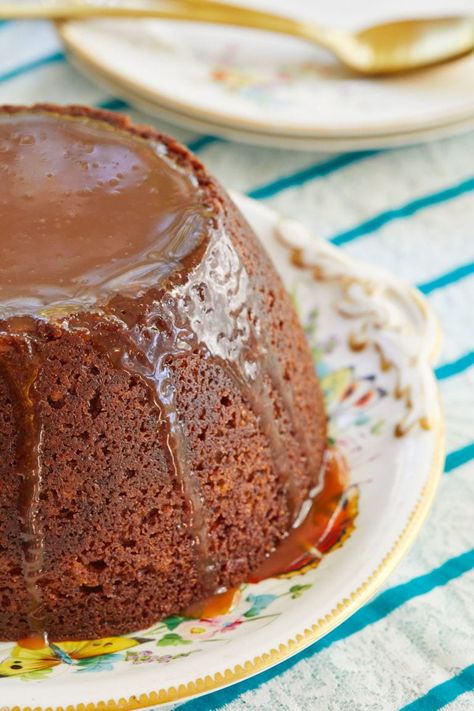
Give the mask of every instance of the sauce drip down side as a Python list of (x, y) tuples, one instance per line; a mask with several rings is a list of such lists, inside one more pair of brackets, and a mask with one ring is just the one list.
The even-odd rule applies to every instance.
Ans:
[[(39, 365), (35, 352), (35, 344), (26, 334), (24, 338), (12, 338), (8, 350), (10, 356), (1, 360), (1, 374), (10, 383), (10, 392), (16, 420), (19, 425), (19, 440), (17, 444), (16, 471), (19, 481), (18, 518), (21, 542), (23, 575), (29, 603), (27, 617), (30, 629), (34, 637), (46, 645), (48, 638), (41, 589), (39, 582), (43, 570), (45, 549), (40, 510), (40, 496), (42, 480), (42, 458), (43, 430), (38, 418), (36, 403), (35, 386)], [(17, 360), (22, 351), (28, 365), (19, 372), (12, 362)]]
[(120, 297), (111, 300), (105, 308), (105, 313), (123, 326), (112, 339), (110, 334), (95, 333), (92, 339), (96, 347), (105, 352), (116, 367), (123, 368), (146, 383), (151, 403), (159, 413), (160, 427), (165, 431), (164, 444), (167, 450), (169, 463), (189, 510), (190, 518), (189, 528), (196, 555), (196, 564), (199, 580), (205, 591), (215, 589), (214, 567), (209, 553), (208, 533), (203, 494), (198, 478), (191, 468), (184, 429), (180, 420), (176, 399), (176, 390), (171, 363), (194, 345), (192, 332), (187, 327), (186, 319), (181, 320), (172, 292), (161, 295), (151, 291), (140, 300), (140, 306), (137, 311), (137, 300)]
[(285, 494), (290, 522), (294, 520), (298, 512), (296, 506), (298, 494), (292, 472), (293, 464), (274, 412), (271, 390), (279, 399), (314, 481), (319, 474), (319, 463), (307, 443), (305, 430), (299, 422), (295, 409), (291, 384), (284, 379), (279, 360), (274, 356), (261, 323), (261, 307), (246, 270), (229, 236), (221, 227), (211, 234), (204, 257), (188, 275), (187, 283), (174, 291), (177, 301), (175, 312), (185, 316), (184, 331), (188, 333), (187, 340), (188, 348), (194, 341), (204, 345), (208, 352), (218, 360), (225, 371), (233, 380), (251, 408), (268, 443), (272, 462), (278, 482)]

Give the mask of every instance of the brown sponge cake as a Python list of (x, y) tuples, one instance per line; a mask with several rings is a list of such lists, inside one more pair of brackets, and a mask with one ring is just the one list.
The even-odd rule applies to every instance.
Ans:
[(127, 632), (144, 627), (216, 591), (242, 583), (286, 535), (318, 477), (325, 445), (325, 415), (309, 349), (284, 287), (254, 234), (225, 192), (191, 153), (171, 139), (110, 113), (83, 108), (42, 105), (31, 108), (0, 108), (0, 553), (0, 639), (12, 640), (46, 632), (52, 639), (82, 639)]

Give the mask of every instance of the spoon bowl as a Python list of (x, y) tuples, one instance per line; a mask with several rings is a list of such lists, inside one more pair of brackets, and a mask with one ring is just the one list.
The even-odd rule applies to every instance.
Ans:
[(376, 25), (347, 36), (347, 46), (341, 40), (338, 57), (347, 65), (359, 72), (370, 74), (383, 74), (408, 71), (446, 61), (470, 52), (474, 46), (474, 19), (466, 17), (448, 17), (405, 20)]

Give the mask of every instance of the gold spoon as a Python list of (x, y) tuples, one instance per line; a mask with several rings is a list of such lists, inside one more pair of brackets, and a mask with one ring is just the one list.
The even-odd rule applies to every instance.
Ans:
[(54, 20), (83, 19), (94, 17), (151, 18), (161, 18), (233, 25), (270, 31), (298, 37), (323, 47), (333, 53), (344, 65), (361, 74), (372, 75), (402, 72), (443, 62), (474, 50), (474, 17), (452, 17), (403, 20), (376, 25), (353, 33), (319, 27), (311, 23), (297, 20), (254, 9), (236, 6), (215, 0), (126, 0), (122, 1), (94, 0), (42, 0), (38, 2), (4, 2), (0, 0), (0, 19), (50, 19)]

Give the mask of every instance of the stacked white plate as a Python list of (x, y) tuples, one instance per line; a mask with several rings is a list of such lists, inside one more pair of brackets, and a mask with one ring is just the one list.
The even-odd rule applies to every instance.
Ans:
[[(94, 20), (66, 22), (60, 26), (60, 33), (73, 60), (84, 70), (114, 93), (147, 112), (195, 130), (253, 143), (295, 148), (343, 151), (391, 146), (422, 141), (474, 128), (474, 54), (439, 66), (402, 76), (371, 79), (353, 76), (327, 53), (298, 39), (248, 29), (156, 20)], [(448, 3), (444, 0), (386, 1), (379, 9), (366, 0), (357, 3), (357, 15), (349, 0), (334, 0), (330, 5), (304, 0), (281, 0), (277, 3), (260, 0), (245, 3), (330, 26), (351, 29), (391, 18), (440, 14), (473, 13), (470, 1)]]

